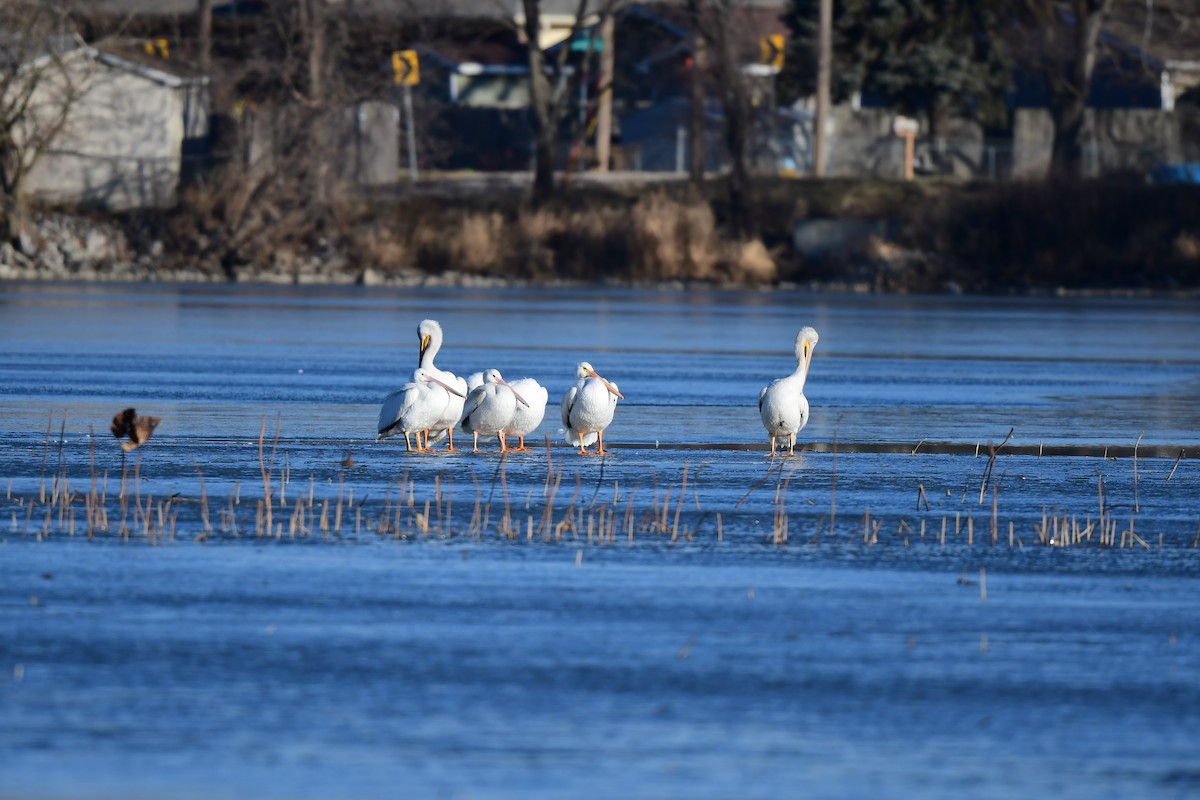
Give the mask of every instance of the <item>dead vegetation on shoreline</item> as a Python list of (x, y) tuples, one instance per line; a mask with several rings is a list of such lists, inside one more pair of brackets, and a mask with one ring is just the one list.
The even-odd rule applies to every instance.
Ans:
[[(254, 217), (253, 226), (228, 217), (244, 205), (238, 186), (222, 184), (193, 189), (179, 209), (111, 218), (42, 211), (51, 228), (33, 240), (36, 253), (0, 252), (0, 278), (412, 284), (450, 282), (576, 283), (849, 286), (882, 293), (963, 291), (977, 293), (1080, 291), (1185, 293), (1200, 289), (1200, 186), (1150, 186), (1136, 181), (965, 183), (944, 181), (776, 180), (757, 183), (759, 236), (743, 242), (728, 238), (722, 196), (715, 183), (700, 197), (680, 183), (572, 187), (557, 204), (534, 211), (519, 185), (467, 190), (452, 181), (400, 188), (386, 196), (337, 200), (326, 214), (312, 219), (280, 209)], [(819, 256), (801, 254), (792, 243), (796, 223), (815, 220), (886, 220), (886, 233), (844, 243)], [(62, 236), (63, 219), (75, 234)]]

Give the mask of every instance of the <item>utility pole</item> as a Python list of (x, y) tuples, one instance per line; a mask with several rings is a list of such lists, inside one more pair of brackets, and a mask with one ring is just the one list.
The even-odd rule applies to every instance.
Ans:
[(814, 138), (813, 170), (815, 177), (824, 177), (826, 173), (826, 130), (828, 123), (830, 104), (830, 90), (832, 66), (832, 0), (820, 0), (819, 13), (817, 90)]
[(207, 76), (211, 71), (212, 39), (212, 0), (199, 0), (198, 13), (198, 37), (199, 63), (202, 73)]
[(597, 164), (597, 172), (608, 172), (611, 149), (613, 81), (614, 69), (614, 19), (611, 12), (605, 16), (601, 29), (601, 50), (599, 54), (598, 86), (599, 94), (597, 111), (595, 141)]
[(690, 134), (691, 146), (690, 181), (694, 189), (698, 190), (702, 188), (704, 179), (706, 146), (705, 139), (706, 116), (705, 111), (705, 103), (706, 89), (704, 79), (708, 61), (702, 25), (702, 10), (698, 0), (689, 0), (688, 7), (693, 27), (692, 67), (691, 72), (691, 101)]

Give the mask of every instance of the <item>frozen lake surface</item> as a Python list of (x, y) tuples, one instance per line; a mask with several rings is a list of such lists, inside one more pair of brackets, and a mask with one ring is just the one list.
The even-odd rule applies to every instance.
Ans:
[[(808, 294), (610, 290), (418, 290), (0, 284), (0, 797), (688, 796), (935, 797), (1194, 797), (1199, 792), (1200, 556), (1200, 305), (1197, 301), (824, 296)], [(373, 442), (378, 403), (416, 367), (416, 322), (436, 317), (447, 331), (439, 366), (464, 374), (494, 365), (508, 377), (534, 376), (550, 389), (551, 404), (532, 453), (406, 455), (402, 441)], [(760, 387), (792, 370), (795, 331), (808, 323), (821, 333), (806, 393), (814, 410), (794, 459), (769, 459), (755, 403)], [(585, 358), (626, 394), (607, 435), (610, 457), (578, 457), (562, 441), (556, 403)], [(128, 405), (164, 419), (150, 443), (124, 460), (107, 426)]]

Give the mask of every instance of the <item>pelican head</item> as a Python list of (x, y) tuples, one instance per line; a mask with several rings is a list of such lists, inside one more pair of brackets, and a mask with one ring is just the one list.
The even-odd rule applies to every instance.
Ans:
[(425, 319), (420, 322), (418, 326), (419, 352), (419, 363), (424, 360), (427, 351), (432, 347), (435, 355), (440, 345), (443, 337), (441, 325), (434, 319)]
[(815, 348), (819, 340), (819, 336), (816, 330), (812, 327), (806, 326), (800, 330), (797, 336), (795, 346), (795, 350), (798, 363), (803, 365), (806, 374)]
[(518, 402), (529, 408), (529, 403), (522, 398), (502, 376), (499, 370), (492, 368), (485, 371), (483, 375), (483, 380), (484, 384), (496, 384), (508, 387)]
[(443, 388), (449, 393), (453, 394), (459, 397), (465, 397), (461, 391), (436, 377), (432, 372), (422, 367), (418, 367), (413, 374), (413, 378), (414, 382), (421, 382), (429, 384), (435, 384)]
[(619, 398), (624, 399), (623, 394), (611, 383), (596, 372), (590, 363), (585, 361), (580, 363), (577, 368), (577, 378), (582, 380), (590, 377), (600, 380), (610, 393)]

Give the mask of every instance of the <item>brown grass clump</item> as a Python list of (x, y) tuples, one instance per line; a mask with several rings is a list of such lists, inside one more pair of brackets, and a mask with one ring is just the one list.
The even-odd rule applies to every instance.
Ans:
[(410, 265), (411, 255), (409, 246), (405, 239), (386, 227), (374, 227), (353, 240), (356, 247), (355, 260), (369, 266), (374, 266), (393, 271)]
[(733, 253), (730, 265), (730, 279), (735, 282), (753, 284), (775, 282), (778, 277), (777, 265), (760, 238), (733, 245)]
[(517, 262), (514, 266), (518, 274), (530, 277), (547, 277), (556, 274), (556, 254), (552, 239), (564, 228), (563, 220), (557, 213), (544, 209), (529, 211), (523, 211), (519, 214), (515, 228), (515, 246)]
[(452, 239), (449, 249), (452, 267), (465, 272), (484, 272), (497, 265), (505, 248), (505, 227), (503, 217), (497, 212), (489, 213), (468, 213), (461, 220), (457, 235)]
[(672, 200), (660, 194), (652, 194), (636, 203), (631, 213), (630, 228), (633, 242), (634, 275), (639, 278), (654, 280), (672, 280), (676, 279), (715, 280), (719, 249), (716, 245), (716, 223), (712, 210), (707, 204), (697, 203), (686, 204)]

